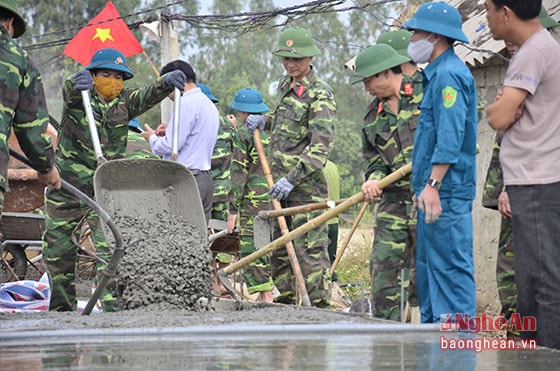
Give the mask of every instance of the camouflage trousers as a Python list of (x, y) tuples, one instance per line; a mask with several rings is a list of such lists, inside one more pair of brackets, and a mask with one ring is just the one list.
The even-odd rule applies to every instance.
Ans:
[[(326, 223), (293, 240), (294, 247), (305, 282), (312, 306), (325, 308), (330, 306), (330, 263), (327, 248), (329, 243)], [(287, 252), (285, 248), (279, 248), (271, 254), (271, 270), (275, 286), (281, 294), (275, 301), (288, 304), (297, 304), (295, 278), (292, 271)], [(301, 226), (310, 220), (322, 214), (321, 210), (312, 212), (294, 215), (286, 218), (290, 232)], [(283, 207), (289, 207), (307, 204), (309, 202), (293, 202), (283, 202)], [(274, 223), (274, 240), (282, 236), (277, 223)]]
[(506, 318), (510, 318), (511, 314), (516, 312), (517, 292), (517, 288), (515, 280), (514, 259), (513, 227), (511, 218), (502, 218), (500, 226), (499, 248), (497, 257), (496, 274), (499, 296), (501, 304), (501, 311)]
[(387, 200), (385, 195), (378, 207), (374, 227), (374, 238), (373, 247), (370, 257), (371, 291), (375, 317), (400, 321), (401, 291), (404, 287), (404, 293), (402, 299), (404, 303), (408, 301), (411, 306), (418, 306), (418, 301), (416, 289), (415, 272), (416, 219), (411, 219), (412, 201)]
[[(50, 310), (57, 311), (76, 311), (77, 305), (76, 282), (76, 266), (79, 247), (73, 242), (72, 237), (78, 240), (80, 230), (76, 230), (78, 225), (90, 209), (84, 202), (61, 190), (48, 189), (45, 199), (45, 224), (46, 228), (43, 239), (43, 254), (50, 279), (51, 289), (51, 295)], [(95, 248), (97, 257), (106, 262), (111, 258), (111, 253), (100, 225), (100, 218), (96, 215), (90, 215), (87, 220)], [(104, 311), (109, 312), (117, 310), (117, 302), (114, 295), (114, 282), (110, 282), (100, 296), (100, 300)], [(99, 278), (106, 265), (97, 261), (97, 278)]]
[[(273, 283), (270, 271), (270, 255), (266, 255), (252, 262), (242, 271), (249, 294), (265, 291), (271, 291), (273, 288)], [(253, 217), (245, 217), (240, 219), (240, 257), (243, 258), (256, 251), (253, 235)]]

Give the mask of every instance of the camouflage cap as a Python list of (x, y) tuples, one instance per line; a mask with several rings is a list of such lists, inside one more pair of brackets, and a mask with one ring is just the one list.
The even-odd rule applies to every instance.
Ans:
[(284, 29), (280, 35), (278, 45), (276, 49), (272, 51), (272, 54), (276, 56), (294, 58), (300, 58), (311, 57), (320, 54), (319, 50), (316, 46), (311, 34), (305, 29), (297, 27)]
[(15, 0), (0, 0), (0, 8), (3, 8), (13, 13), (14, 15), (13, 28), (14, 26), (14, 33), (13, 38), (16, 38), (22, 35), (26, 32), (26, 24), (23, 18), (17, 9), (16, 2)]
[(352, 85), (379, 73), (400, 65), (411, 60), (409, 57), (405, 57), (396, 52), (391, 46), (384, 44), (376, 44), (367, 48), (360, 52), (356, 58), (355, 65), (355, 72), (351, 82)]
[(544, 6), (542, 6), (538, 17), (540, 22), (543, 27), (548, 29), (551, 28), (556, 27), (560, 25), (560, 23), (559, 23), (550, 17), (546, 10)]
[(385, 44), (390, 46), (398, 52), (401, 55), (408, 58), (409, 56), (407, 50), (409, 43), (410, 45), (411, 32), (403, 29), (398, 30), (386, 32), (379, 36), (376, 44)]

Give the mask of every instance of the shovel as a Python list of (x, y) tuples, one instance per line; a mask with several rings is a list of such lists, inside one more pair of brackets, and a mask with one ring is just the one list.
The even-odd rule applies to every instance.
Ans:
[[(157, 159), (122, 159), (106, 161), (103, 157), (89, 98), (89, 93), (83, 90), (82, 95), (88, 119), (88, 123), (98, 163), (94, 176), (94, 193), (97, 201), (111, 215), (126, 218), (133, 218), (148, 223), (155, 217), (180, 219), (190, 224), (203, 236), (207, 236), (207, 229), (205, 217), (196, 182), (191, 172), (183, 165), (176, 162)], [(175, 91), (174, 110), (178, 112), (180, 92), (176, 87)], [(174, 135), (172, 156), (177, 157), (177, 135)], [(176, 113), (174, 129), (178, 126), (178, 117)]]
[[(105, 223), (112, 233), (115, 241), (115, 246), (111, 258), (103, 271), (99, 282), (96, 289), (93, 293), (82, 313), (82, 315), (89, 315), (98, 300), (100, 295), (110, 278), (116, 274), (116, 269), (124, 254), (124, 248), (122, 244), (122, 236), (109, 215), (95, 202), (85, 194), (61, 178), (61, 184), (64, 189), (87, 204), (90, 207), (97, 212), (99, 216)], [(30, 161), (24, 156), (10, 149), (10, 155), (30, 167), (34, 168)]]
[[(283, 246), (288, 242), (304, 234), (343, 212), (356, 204), (363, 202), (364, 198), (364, 194), (359, 192), (337, 206), (327, 211), (323, 214), (315, 218), (275, 240), (251, 254), (218, 271), (218, 277), (225, 287), (229, 287), (227, 276), (244, 267), (259, 258), (274, 251)], [(390, 184), (400, 179), (411, 172), (412, 164), (410, 163), (395, 171), (379, 181), (377, 185), (381, 190)]]
[[(297, 292), (302, 302), (303, 306), (311, 307), (311, 303), (305, 284), (305, 282), (292, 241), (291, 240), (286, 242), (285, 246), (293, 273), (295, 278)], [(268, 186), (272, 187), (274, 183), (267, 158), (264, 149), (259, 131), (258, 129), (253, 132), (254, 145), (255, 145)], [(284, 216), (278, 216), (277, 219), (282, 235), (286, 235), (289, 232), (286, 220)], [(272, 203), (276, 211), (283, 209), (278, 199), (272, 199)]]

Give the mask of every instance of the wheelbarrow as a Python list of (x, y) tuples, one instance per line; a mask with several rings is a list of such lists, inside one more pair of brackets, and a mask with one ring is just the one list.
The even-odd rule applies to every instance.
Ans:
[[(189, 223), (204, 237), (207, 233), (206, 222), (197, 184), (194, 177), (187, 167), (177, 162), (158, 159), (133, 159), (129, 158), (107, 161), (103, 157), (88, 91), (82, 91), (82, 96), (88, 119), (88, 123), (98, 164), (94, 177), (94, 192), (96, 201), (113, 217), (132, 218), (143, 220), (147, 223), (156, 215), (168, 216)], [(173, 141), (173, 157), (177, 156), (177, 136), (175, 133)], [(173, 127), (178, 128), (178, 105), (179, 99), (175, 99), (175, 116), (177, 124)], [(180, 97), (180, 91), (176, 89), (176, 97)]]

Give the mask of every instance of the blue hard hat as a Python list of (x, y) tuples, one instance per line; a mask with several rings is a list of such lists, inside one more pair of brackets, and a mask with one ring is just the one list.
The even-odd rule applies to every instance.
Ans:
[(201, 90), (211, 101), (215, 103), (219, 102), (219, 101), (213, 94), (211, 88), (207, 85), (199, 83), (196, 83), (196, 86), (201, 89)]
[(229, 104), (229, 108), (237, 111), (249, 113), (262, 113), (266, 112), (270, 109), (263, 101), (262, 95), (256, 90), (250, 88), (246, 88), (238, 91), (235, 96), (233, 101)]
[(419, 30), (429, 32), (447, 37), (451, 39), (467, 43), (470, 42), (462, 29), (462, 19), (460, 14), (456, 8), (443, 2), (429, 2), (422, 5), (416, 12), (410, 20), (406, 21), (403, 25), (406, 29), (413, 30)]
[(124, 55), (119, 51), (115, 49), (109, 48), (99, 50), (94, 54), (90, 63), (86, 68), (88, 70), (93, 70), (100, 69), (111, 70), (121, 72), (124, 74), (124, 80), (130, 79), (134, 76), (132, 70), (128, 67), (126, 59)]

